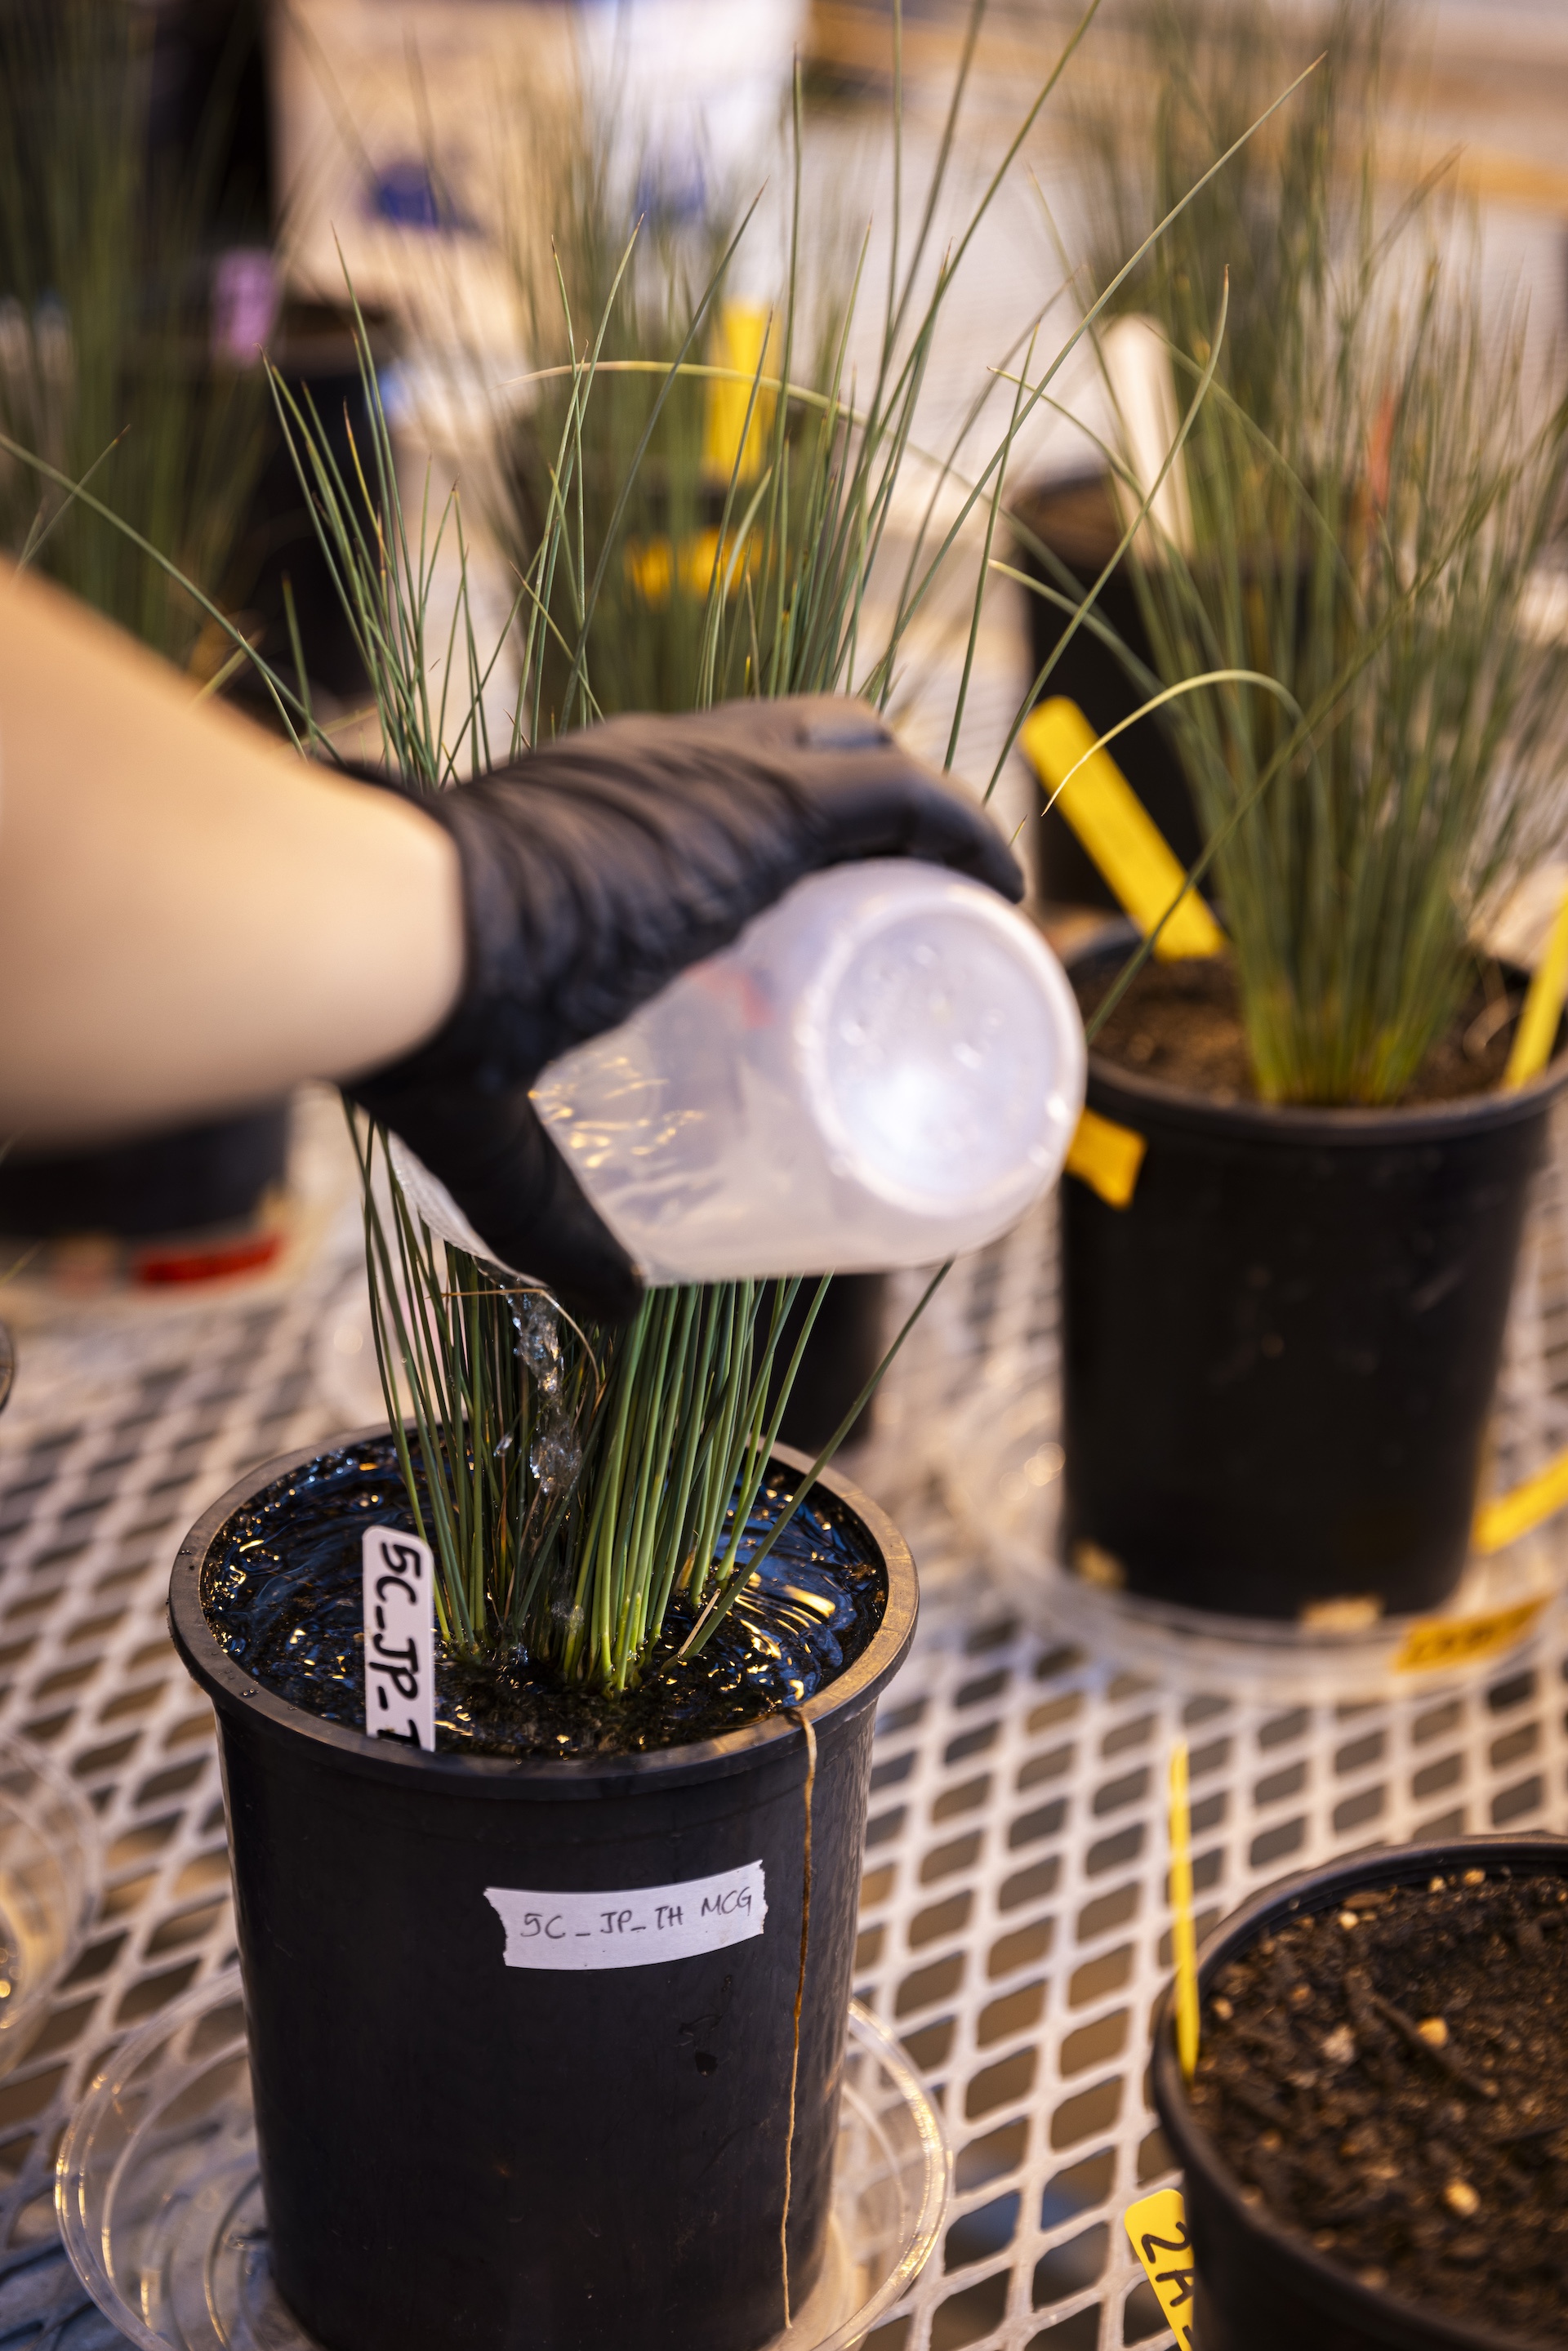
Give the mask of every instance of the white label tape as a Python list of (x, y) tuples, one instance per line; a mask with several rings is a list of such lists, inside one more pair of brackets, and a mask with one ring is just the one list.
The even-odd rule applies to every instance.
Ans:
[(365, 1530), (362, 1547), (365, 1704), (368, 1734), (434, 1750), (434, 1560), (430, 1547), (415, 1536), (381, 1526)]
[(763, 1863), (759, 1860), (735, 1870), (698, 1879), (632, 1890), (564, 1894), (491, 1887), (485, 1894), (506, 1929), (505, 1965), (514, 1968), (560, 1970), (621, 1969), (706, 1953), (761, 1935), (767, 1912)]

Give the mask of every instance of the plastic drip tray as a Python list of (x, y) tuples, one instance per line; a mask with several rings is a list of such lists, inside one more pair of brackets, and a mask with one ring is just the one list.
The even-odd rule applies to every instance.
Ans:
[[(242, 1994), (232, 1970), (192, 1991), (121, 2044), (91, 2085), (59, 2149), (56, 2194), (61, 2234), (78, 2274), (98, 2305), (128, 2339), (150, 2351), (316, 2351), (274, 2287), (257, 2162)], [(846, 2351), (907, 2291), (935, 2246), (949, 2189), (950, 2161), (940, 2117), (896, 2043), (860, 2003), (851, 2003), (828, 2250), (816, 2288), (778, 2344), (780, 2351)]]

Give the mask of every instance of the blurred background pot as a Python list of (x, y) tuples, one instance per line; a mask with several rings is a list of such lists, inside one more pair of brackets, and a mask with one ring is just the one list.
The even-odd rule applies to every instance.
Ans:
[[(780, 1438), (812, 1458), (830, 1442), (880, 1363), (883, 1349), (888, 1277), (881, 1272), (835, 1274), (813, 1323), (780, 1425)], [(815, 1290), (816, 1281), (809, 1277), (802, 1281), (794, 1304), (785, 1320), (769, 1394), (770, 1410)], [(874, 1413), (874, 1396), (855, 1419), (844, 1441), (852, 1444), (870, 1434)]]
[[(370, 680), (296, 466), (276, 413), (269, 404), (257, 476), (231, 565), (231, 582), (241, 630), (273, 670), (296, 692), (308, 691), (318, 717), (328, 717), (371, 704)], [(266, 340), (267, 356), (287, 394), (301, 406), (313, 435), (344, 479), (352, 479), (372, 444), (371, 397), (356, 352), (353, 315), (345, 305), (290, 298), (283, 302)], [(230, 692), (260, 724), (277, 726), (271, 696), (256, 672), (246, 664), (235, 672)], [(380, 370), (395, 357), (396, 340), (383, 313), (362, 314), (371, 355)], [(287, 601), (292, 600), (300, 646), (306, 649), (308, 675), (300, 687)]]
[[(1123, 532), (1106, 475), (1095, 475), (1038, 487), (1018, 501), (1017, 519), (1062, 566), (1076, 586), (1071, 589), (1024, 539), (1017, 547), (1019, 567), (1059, 593), (1087, 594), (1115, 551)], [(1113, 758), (1182, 865), (1190, 868), (1204, 846), (1186, 777), (1161, 717), (1149, 715), (1126, 730), (1111, 747)], [(1121, 909), (1102, 874), (1059, 810), (1043, 808), (1043, 792), (1035, 789), (1021, 849), (1035, 894), (1044, 903)], [(1081, 623), (1053, 669), (1042, 693), (1076, 703), (1099, 737), (1129, 716), (1148, 696), (1131, 680), (1124, 664), (1090, 626)], [(1092, 611), (1135, 658), (1152, 671), (1155, 664), (1129, 558), (1122, 559), (1105, 580)], [(1037, 675), (1071, 625), (1072, 614), (1039, 594), (1028, 595), (1033, 669)]]
[(172, 1130), (90, 1151), (32, 1154), (18, 1146), (0, 1160), (0, 1234), (27, 1242), (89, 1233), (147, 1240), (231, 1230), (252, 1223), (286, 1176), (289, 1127), (289, 1104), (283, 1101), (225, 1119)]

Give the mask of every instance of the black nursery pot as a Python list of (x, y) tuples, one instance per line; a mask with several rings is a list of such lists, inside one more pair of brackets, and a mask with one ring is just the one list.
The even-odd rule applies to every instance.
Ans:
[[(1312, 1109), (1216, 1102), (1124, 1071), (1090, 1052), (1088, 1108), (1145, 1137), (1147, 1148), (1130, 1206), (1117, 1209), (1071, 1176), (1061, 1187), (1064, 1480), (1061, 1556), (1071, 1564), (1166, 1604), (1260, 1618), (1291, 1619), (1332, 1601), (1373, 1598), (1391, 1615), (1432, 1609), (1451, 1593), (1462, 1573), (1530, 1184), (1545, 1154), (1549, 1108), (1568, 1074), (1568, 1055), (1521, 1089), (1406, 1110)], [(1113, 967), (1125, 950), (1098, 950)]]
[(22, 1147), (0, 1158), (0, 1232), (37, 1239), (94, 1231), (134, 1238), (197, 1234), (242, 1223), (254, 1216), (265, 1194), (283, 1180), (287, 1165), (290, 1110), (285, 1101), (233, 1117), (185, 1127), (91, 1151), (32, 1155)]
[[(314, 1458), (301, 1452), (257, 1468), (212, 1507), (183, 1543), (171, 1584), (175, 1646), (217, 1709), (261, 2161), (274, 2273), (284, 2299), (326, 2351), (754, 2351), (781, 2329), (788, 2147), (789, 2301), (799, 2310), (821, 2266), (828, 2220), (875, 1700), (909, 1647), (917, 1604), (913, 1560), (885, 1515), (841, 1479), (820, 1479), (835, 1516), (883, 1563), (887, 1591), (882, 1624), (858, 1659), (799, 1710), (816, 1734), (805, 1973), (790, 2139), (790, 2087), (803, 1920), (807, 1739), (800, 1719), (773, 1716), (710, 1741), (598, 1761), (510, 1760), (402, 1749), (307, 1714), (256, 1685), (214, 1638), (203, 1609), (204, 1566), (235, 1510)], [(486, 1889), (538, 1891), (540, 1934), (586, 1924), (560, 1896), (593, 1896), (592, 1917), (627, 1918), (640, 1892), (690, 1904), (693, 1884), (757, 1865), (767, 1910), (761, 1933), (675, 1959), (566, 1972), (524, 1964)]]
[[(370, 679), (285, 435), (269, 405), (265, 452), (233, 566), (235, 590), (264, 659), (298, 690), (287, 604), (292, 601), (300, 646), (309, 649), (309, 689), (347, 708), (362, 702), (370, 691)], [(288, 394), (309, 417), (327, 455), (345, 480), (354, 480), (357, 456), (371, 444), (371, 399), (361, 372), (355, 315), (337, 306), (291, 298), (284, 306), (268, 352)], [(270, 695), (247, 665), (228, 687), (229, 695), (269, 728), (278, 724)], [(361, 319), (376, 364), (394, 357), (394, 342), (384, 316), (373, 310)]]
[[(882, 1360), (888, 1276), (873, 1271), (834, 1275), (811, 1328), (779, 1426), (782, 1440), (814, 1458), (830, 1442)], [(780, 1334), (768, 1400), (770, 1411), (816, 1290), (816, 1279), (803, 1280)], [(875, 1405), (874, 1395), (847, 1431), (845, 1443), (853, 1443), (869, 1434)], [(765, 1300), (759, 1322), (766, 1325), (769, 1301)]]
[[(1182, 2168), (1186, 2217), (1196, 2270), (1193, 2337), (1203, 2351), (1545, 2351), (1545, 2346), (1501, 2330), (1470, 2327), (1361, 2283), (1272, 2216), (1262, 2203), (1249, 2204), (1190, 2105), (1176, 2048), (1170, 1987), (1155, 2010), (1151, 2090), (1160, 2121)], [(1428, 1883), (1431, 1877), (1482, 1866), (1490, 1876), (1568, 1876), (1568, 1842), (1561, 1838), (1495, 1836), (1368, 1850), (1352, 1859), (1299, 1875), (1260, 1895), (1222, 1923), (1204, 1949), (1198, 1970), (1200, 2000), (1218, 1973), (1271, 1927), (1303, 1912), (1336, 1911), (1359, 1888)]]
[[(1123, 532), (1105, 475), (1098, 474), (1038, 490), (1019, 502), (1019, 517), (1088, 591), (1113, 553)], [(1155, 714), (1139, 719), (1111, 747), (1117, 765), (1183, 865), (1191, 868), (1203, 846), (1186, 781), (1166, 726)], [(1074, 701), (1098, 736), (1127, 718), (1145, 698), (1135, 687), (1118, 659), (1091, 629), (1080, 625), (1051, 674), (1043, 693)], [(1119, 909), (1119, 903), (1060, 810), (1033, 808), (1025, 833), (1036, 894), (1044, 902)], [(1153, 656), (1130, 564), (1124, 559), (1113, 569), (1096, 599), (1095, 611), (1137, 658), (1152, 670)], [(1035, 672), (1041, 670), (1071, 623), (1071, 614), (1033, 593), (1028, 597)], [(1032, 549), (1019, 548), (1019, 568), (1058, 588)]]

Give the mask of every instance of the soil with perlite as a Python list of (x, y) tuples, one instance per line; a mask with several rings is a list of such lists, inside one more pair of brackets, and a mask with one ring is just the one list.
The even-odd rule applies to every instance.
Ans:
[[(1228, 954), (1212, 957), (1144, 964), (1092, 1041), (1092, 1051), (1131, 1073), (1202, 1094), (1221, 1104), (1259, 1099), (1248, 1051), (1236, 967)], [(1506, 988), (1494, 972), (1489, 985), (1479, 985), (1399, 1101), (1404, 1107), (1455, 1100), (1494, 1090), (1503, 1076), (1522, 998), (1521, 988)], [(1097, 1010), (1119, 977), (1123, 957), (1073, 974), (1075, 988), (1086, 1019)]]
[[(700, 1656), (678, 1657), (696, 1612), (677, 1594), (640, 1687), (611, 1698), (559, 1684), (518, 1649), (481, 1658), (455, 1654), (437, 1639), (436, 1749), (505, 1756), (586, 1757), (646, 1751), (722, 1735), (809, 1698), (859, 1657), (880, 1625), (886, 1599), (885, 1571), (852, 1514), (820, 1489), (798, 1512)], [(368, 1525), (413, 1531), (413, 1521), (390, 1437), (359, 1447), (329, 1452), (256, 1495), (227, 1522), (209, 1558), (201, 1594), (208, 1621), (225, 1649), (265, 1687), (320, 1719), (364, 1729), (361, 1544)], [(794, 1489), (783, 1475), (765, 1482), (742, 1542), (741, 1559), (761, 1543)]]
[(1243, 2193), (1364, 2283), (1448, 2317), (1548, 2344), (1568, 2341), (1568, 1883), (1559, 1876), (1509, 1877), (1472, 1868), (1416, 1887), (1357, 1889), (1340, 1907), (1278, 1925), (1218, 1974), (1204, 2005), (1202, 2050), (1189, 2094), (1198, 2125), (1213, 2137)]

